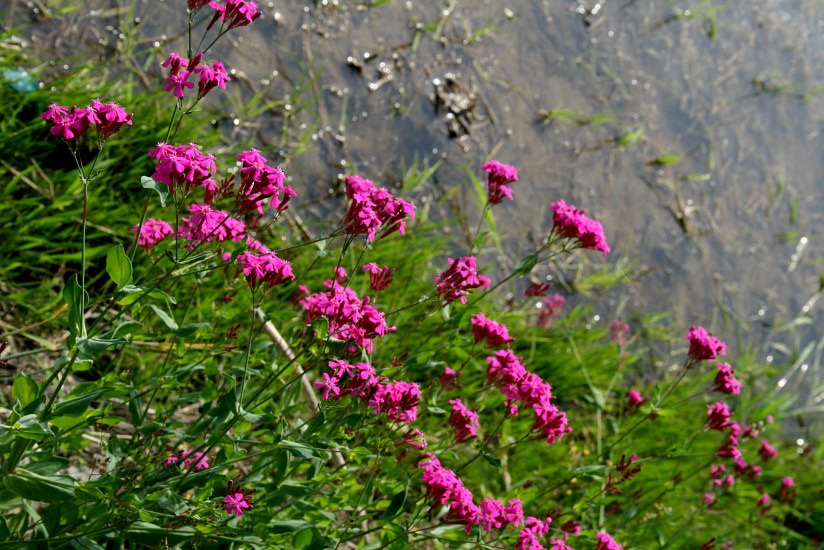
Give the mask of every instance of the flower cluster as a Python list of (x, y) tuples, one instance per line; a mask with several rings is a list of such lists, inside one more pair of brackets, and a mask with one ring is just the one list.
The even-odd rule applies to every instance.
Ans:
[(692, 326), (689, 330), (686, 337), (689, 342), (689, 348), (688, 355), (690, 359), (694, 361), (713, 360), (719, 355), (724, 355), (726, 352), (726, 344), (722, 341), (716, 338), (702, 327), (698, 326)]
[(103, 103), (98, 99), (93, 99), (92, 104), (82, 108), (62, 106), (56, 103), (52, 103), (47, 110), (41, 114), (41, 118), (51, 123), (50, 133), (64, 140), (72, 150), (75, 150), (80, 139), (88, 129), (91, 123), (95, 125), (99, 141), (103, 142), (119, 131), (123, 125), (132, 125), (132, 115), (117, 103)]
[(354, 396), (369, 404), (376, 414), (384, 414), (393, 421), (409, 424), (417, 419), (417, 409), (421, 395), (420, 387), (415, 383), (392, 381), (377, 374), (371, 364), (359, 362), (353, 365), (344, 360), (336, 360), (327, 363), (332, 371), (331, 377), (327, 372), (323, 374), (323, 382), (319, 381), (314, 384), (316, 388), (323, 389), (323, 399), (330, 399), (330, 394), (335, 394), (332, 399), (343, 396)]
[(730, 419), (732, 415), (729, 409), (725, 403), (720, 401), (708, 406), (708, 428), (723, 431), (730, 426)]
[(381, 267), (375, 262), (370, 262), (363, 267), (363, 271), (369, 273), (370, 286), (373, 291), (379, 292), (387, 288), (391, 284), (393, 280), (392, 276), (396, 269), (387, 266)]
[(540, 431), (542, 435), (550, 444), (561, 440), (565, 434), (573, 431), (568, 427), (565, 413), (558, 410), (552, 402), (553, 397), (550, 385), (542, 380), (540, 376), (526, 369), (520, 359), (510, 349), (496, 351), (494, 355), (486, 358), (488, 365), (486, 376), (487, 382), (498, 385), (501, 391), (507, 398), (507, 404), (510, 414), (517, 414), (518, 410), (517, 402), (533, 409), (535, 416), (533, 431)]
[(167, 457), (162, 460), (163, 464), (168, 467), (179, 462), (181, 463), (183, 468), (187, 469), (193, 466), (194, 470), (198, 471), (209, 468), (209, 457), (202, 452), (199, 451), (195, 452), (190, 449), (188, 449), (181, 452), (179, 456), (171, 452), (169, 452)]
[(194, 74), (199, 74), (198, 91), (198, 101), (204, 97), (216, 87), (226, 90), (226, 82), (231, 80), (222, 62), (215, 62), (210, 65), (201, 63), (203, 54), (198, 54), (189, 60), (181, 56), (176, 52), (171, 52), (161, 66), (169, 69), (170, 73), (166, 80), (164, 91), (170, 92), (177, 98), (183, 100), (185, 94), (185, 90), (194, 88), (194, 84), (188, 79)]
[(296, 196), (296, 193), (292, 187), (286, 184), (286, 175), (280, 167), (272, 167), (267, 164), (267, 159), (260, 154), (259, 150), (254, 148), (238, 154), (238, 160), (241, 164), (241, 184), (236, 199), (238, 209), (242, 212), (250, 212), (254, 210), (261, 214), (263, 201), (268, 198), (270, 207), (280, 213), (285, 209), (291, 197)]
[(577, 208), (572, 205), (567, 205), (563, 199), (552, 203), (551, 208), (553, 212), (553, 231), (562, 237), (576, 240), (581, 248), (597, 250), (602, 252), (605, 257), (611, 251), (606, 241), (601, 223), (586, 216), (585, 211)]
[[(548, 533), (550, 524), (553, 520), (548, 516), (545, 521), (540, 520), (531, 516), (526, 519), (524, 528), (519, 531), (519, 540), (516, 546), (516, 550), (544, 550), (545, 547), (540, 543), (540, 538), (544, 536)], [(559, 548), (554, 540), (550, 542), (552, 550)]]
[(485, 531), (504, 528), (508, 523), (516, 526), (525, 524), (521, 500), (511, 498), (506, 505), (496, 499), (488, 498), (482, 499), (480, 505), (475, 504), (472, 492), (464, 486), (460, 478), (451, 470), (443, 467), (437, 458), (431, 453), (425, 453), (419, 464), (422, 469), (422, 479), (427, 488), (425, 497), (441, 505), (449, 505), (449, 510), (446, 521), (465, 526), (465, 532), (469, 533), (473, 525), (481, 525)]
[(611, 340), (620, 346), (625, 346), (627, 342), (626, 334), (629, 332), (630, 328), (629, 324), (623, 323), (619, 320), (616, 319), (610, 323), (609, 328)]
[(187, 194), (193, 186), (201, 186), (210, 191), (216, 191), (218, 187), (217, 183), (212, 178), (216, 172), (215, 156), (202, 154), (198, 146), (193, 143), (175, 146), (160, 142), (156, 148), (149, 150), (148, 155), (158, 161), (151, 179), (157, 182), (166, 184), (169, 188), (169, 192), (174, 196), (176, 189), (183, 188)]
[(503, 323), (498, 323), (489, 319), (482, 313), (479, 313), (471, 317), (471, 322), (473, 329), (474, 339), (476, 343), (486, 339), (487, 345), (494, 348), (503, 346), (515, 340), (509, 335), (507, 327)]
[(236, 517), (243, 515), (244, 511), (252, 508), (251, 497), (256, 490), (254, 489), (248, 490), (238, 487), (234, 487), (232, 480), (228, 481), (227, 495), (223, 501), (225, 512), (231, 515), (234, 513)]
[(558, 317), (565, 303), (564, 297), (558, 294), (553, 295), (544, 299), (541, 303), (540, 313), (536, 322), (537, 326), (548, 329), (551, 328), (554, 319)]
[(142, 225), (136, 225), (130, 230), (134, 233), (140, 232), (138, 236), (138, 245), (147, 250), (149, 250), (174, 232), (173, 228), (169, 223), (159, 219), (149, 218), (144, 221)]
[(448, 402), (452, 405), (452, 411), (449, 420), (450, 425), (455, 429), (456, 441), (462, 443), (477, 437), (479, 425), (479, 417), (477, 413), (471, 410), (459, 399), (453, 399)]
[(344, 230), (348, 233), (356, 235), (363, 234), (367, 236), (369, 242), (374, 241), (379, 230), (383, 229), (382, 237), (397, 231), (404, 235), (407, 218), (414, 219), (415, 208), (413, 203), (395, 197), (388, 191), (378, 187), (370, 180), (354, 175), (346, 178), (346, 194), (351, 203), (344, 222)]
[(715, 377), (713, 390), (726, 394), (740, 394), (741, 384), (733, 375), (735, 371), (728, 363), (717, 363), (717, 367), (719, 371)]
[(261, 285), (265, 285), (271, 287), (295, 279), (290, 263), (271, 252), (259, 255), (246, 252), (237, 257), (244, 275), (247, 281), (252, 288), (256, 288)]
[(510, 165), (504, 164), (496, 160), (490, 160), (482, 166), (482, 170), (489, 174), (486, 184), (488, 185), (488, 201), (490, 205), (496, 205), (503, 201), (504, 197), (513, 200), (512, 191), (507, 185), (518, 180), (518, 173), (516, 168)]
[(714, 487), (718, 488), (729, 487), (733, 486), (735, 483), (735, 478), (732, 474), (727, 474), (727, 467), (723, 465), (714, 465), (710, 466), (710, 478)]
[(188, 208), (192, 215), (188, 217), (182, 218), (178, 237), (190, 241), (187, 248), (191, 250), (200, 243), (217, 241), (222, 242), (228, 240), (235, 242), (242, 242), (246, 236), (246, 228), (243, 222), (232, 217), (225, 211), (211, 208), (208, 204), (193, 204)]
[(603, 532), (596, 535), (598, 543), (595, 550), (623, 550), (623, 547), (616, 542), (607, 532)]
[(221, 25), (226, 27), (226, 31), (234, 28), (248, 25), (261, 16), (261, 13), (257, 5), (254, 1), (240, 0), (225, 0), (225, 5), (215, 1), (211, 1), (207, 4), (216, 11), (207, 28), (209, 29), (220, 19)]
[[(299, 300), (299, 304), (306, 309), (305, 323), (311, 323), (318, 318), (325, 317), (329, 324), (328, 328), (330, 336), (346, 342), (351, 341), (368, 351), (372, 350), (372, 339), (395, 331), (395, 327), (389, 327), (386, 323), (384, 313), (379, 312), (377, 308), (370, 304), (370, 297), (360, 298), (354, 290), (343, 285), (336, 279), (323, 282), (328, 290), (320, 293), (310, 294)], [(308, 294), (308, 289), (303, 289)]]
[(767, 461), (778, 455), (778, 451), (769, 445), (768, 441), (762, 440), (760, 443), (760, 447), (758, 453), (762, 460)]
[(796, 491), (795, 490), (796, 485), (794, 481), (791, 477), (783, 477), (782, 480), (777, 499), (780, 502), (786, 504), (790, 503), (794, 500)]
[(446, 304), (458, 301), (465, 304), (467, 296), (471, 290), (481, 287), (487, 289), (490, 281), (487, 277), (477, 272), (476, 260), (474, 256), (467, 256), (454, 260), (448, 257), (449, 267), (434, 279), (437, 284), (438, 298), (444, 300)]

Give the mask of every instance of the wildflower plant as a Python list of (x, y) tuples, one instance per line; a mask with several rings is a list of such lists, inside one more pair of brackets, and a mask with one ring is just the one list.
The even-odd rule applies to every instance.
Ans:
[[(10, 412), (0, 428), (0, 475), (5, 493), (0, 538), (10, 544), (73, 544), (91, 548), (111, 546), (301, 548), (626, 548), (663, 544), (684, 548), (744, 538), (743, 546), (760, 547), (777, 538), (803, 544), (812, 540), (784, 518), (815, 518), (807, 484), (788, 476), (791, 462), (814, 459), (789, 451), (757, 400), (746, 370), (718, 337), (695, 325), (672, 351), (679, 363), (656, 370), (633, 325), (617, 321), (592, 328), (568, 287), (529, 279), (580, 249), (610, 254), (603, 226), (576, 206), (548, 198), (544, 238), (520, 262), (490, 266), (480, 228), (494, 210), (517, 206), (517, 168), (491, 159), (479, 168), (488, 175), (478, 229), (468, 247), (445, 241), (412, 198), (357, 173), (344, 177), (345, 203), (329, 214), (335, 220), (314, 236), (293, 217), (307, 183), (289, 177), (274, 151), (198, 138), (198, 104), (235, 84), (221, 61), (210, 57), (213, 44), (262, 17), (255, 1), (187, 1), (186, 47), (157, 59), (154, 96), (168, 103), (169, 120), (143, 121), (127, 106), (92, 97), (83, 109), (52, 103), (41, 113), (52, 139), (71, 156), (82, 188), (79, 247), (61, 275), (63, 305), (50, 321), (68, 330), (54, 361), (40, 374), (18, 373), (11, 386)], [(101, 216), (88, 191), (115, 184), (112, 172), (102, 170), (110, 145), (143, 125), (158, 136), (133, 162), (143, 172), (135, 187), (145, 195), (118, 224), (118, 240), (89, 262), (89, 216)], [(734, 511), (725, 527), (713, 513), (722, 506)], [(22, 355), (2, 344), (2, 366)], [(673, 520), (676, 506), (690, 511)]]

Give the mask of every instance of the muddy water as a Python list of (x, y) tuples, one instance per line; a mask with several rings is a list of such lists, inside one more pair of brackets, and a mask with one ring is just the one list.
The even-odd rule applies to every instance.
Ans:
[[(481, 0), (356, 2), (283, 0), (260, 3), (265, 15), (253, 25), (234, 33), (216, 52), (247, 84), (244, 93), (260, 89), (280, 104), (247, 121), (240, 110), (222, 123), (283, 156), (302, 196), (306, 219), (321, 218), (340, 193), (339, 173), (353, 169), (386, 185), (398, 181), (406, 165), (447, 160), (419, 196), (440, 213), (465, 212), (472, 228), (477, 218), (466, 169), (475, 170), (490, 156), (518, 166), (521, 181), (514, 185), (516, 200), (494, 209), (511, 262), (526, 254), (550, 226), (549, 203), (562, 197), (603, 222), (613, 253), (605, 260), (591, 253), (581, 257), (595, 265), (631, 265), (632, 282), (594, 299), (602, 323), (638, 311), (673, 311), (675, 325), (702, 324), (732, 337), (736, 323), (745, 342), (759, 342), (765, 360), (788, 361), (781, 344), (797, 350), (821, 338), (822, 306), (816, 303), (824, 254), (822, 161), (824, 98), (816, 88), (824, 83), (824, 4), (791, 0), (722, 1), (609, 0), (601, 3), (539, 0), (485, 1)], [(183, 41), (166, 36), (185, 25), (182, 0), (137, 2), (144, 59), (155, 40), (160, 50), (183, 49)], [(820, 384), (819, 348), (789, 369), (787, 388)], [(558, 280), (574, 275), (573, 267), (535, 272)], [(449, 204), (437, 199), (456, 185), (462, 189)], [(281, 139), (284, 120), (289, 121), (288, 139)]]

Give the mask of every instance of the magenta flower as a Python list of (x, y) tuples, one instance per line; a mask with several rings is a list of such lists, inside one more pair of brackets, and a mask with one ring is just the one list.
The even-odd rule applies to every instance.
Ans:
[(561, 525), (561, 530), (566, 533), (573, 534), (571, 535), (578, 536), (581, 532), (582, 528), (581, 527), (581, 522), (570, 520)]
[(781, 485), (779, 491), (778, 501), (785, 504), (791, 503), (794, 499), (796, 495), (796, 485), (792, 477), (783, 477)]
[(605, 257), (611, 251), (605, 239), (602, 225), (598, 222), (587, 217), (584, 210), (579, 209), (571, 205), (567, 205), (564, 200), (551, 203), (551, 208), (553, 212), (553, 231), (557, 232), (561, 237), (576, 240), (581, 248), (601, 251)]
[(478, 414), (466, 407), (460, 399), (454, 399), (449, 401), (453, 409), (449, 419), (449, 423), (455, 430), (456, 441), (460, 443), (466, 442), (478, 436), (479, 420)]
[(270, 287), (290, 281), (295, 279), (290, 263), (271, 252), (260, 255), (256, 255), (248, 252), (239, 255), (237, 259), (241, 263), (241, 268), (247, 281), (251, 287), (256, 288), (261, 285), (265, 285)]
[(724, 402), (720, 401), (708, 406), (708, 428), (722, 431), (730, 425), (731, 412), (729, 410), (727, 406)]
[(442, 374), (438, 378), (439, 382), (444, 390), (446, 390), (458, 387), (457, 380), (459, 373), (453, 369), (447, 366)]
[(162, 460), (162, 463), (167, 467), (169, 467), (176, 463), (179, 459), (175, 454), (170, 451), (167, 456), (167, 457)]
[(420, 430), (416, 429), (406, 433), (403, 438), (405, 443), (410, 446), (418, 450), (423, 450), (427, 448), (427, 442), (423, 433)]
[(703, 328), (699, 326), (693, 326), (688, 330), (687, 339), (690, 344), (688, 355), (693, 361), (714, 360), (719, 355), (724, 355), (726, 351), (726, 344), (713, 336)]
[(166, 184), (169, 188), (170, 194), (174, 195), (176, 189), (183, 188), (187, 193), (194, 186), (201, 186), (209, 190), (215, 190), (219, 187), (212, 178), (216, 171), (215, 158), (211, 155), (203, 155), (196, 144), (174, 146), (161, 142), (156, 147), (148, 152), (149, 156), (156, 159), (158, 163), (152, 176), (156, 182)]
[(642, 397), (638, 391), (634, 390), (629, 390), (627, 404), (627, 408), (631, 410), (638, 410), (645, 402), (649, 400), (649, 397)]
[(191, 204), (189, 210), (194, 215), (182, 218), (179, 230), (179, 238), (190, 241), (186, 249), (191, 250), (201, 242), (221, 242), (229, 240), (236, 242), (247, 240), (245, 225), (241, 221), (231, 217), (226, 211), (213, 209), (207, 204)]
[(167, 83), (163, 91), (170, 92), (176, 97), (180, 99), (184, 98), (185, 89), (189, 89), (194, 88), (194, 84), (187, 80), (191, 73), (185, 70), (169, 75), (166, 79)]
[(330, 377), (327, 373), (323, 373), (324, 380), (315, 382), (314, 387), (319, 389), (323, 388), (323, 392), (322, 396), (324, 400), (328, 400), (330, 392), (336, 396), (340, 395), (341, 391), (337, 384), (341, 381), (336, 377)]
[(621, 346), (626, 345), (627, 341), (626, 335), (630, 329), (629, 324), (620, 321), (616, 319), (609, 326), (611, 340)]
[(387, 288), (393, 280), (392, 276), (396, 269), (385, 266), (380, 268), (376, 262), (370, 262), (363, 267), (363, 271), (370, 273), (370, 286), (373, 291), (379, 292)]
[(227, 494), (223, 501), (225, 511), (230, 515), (234, 513), (236, 517), (243, 515), (244, 511), (252, 508), (251, 499), (252, 494), (256, 491), (255, 489), (249, 490), (245, 490), (241, 488), (235, 488), (231, 479), (228, 483)]
[(544, 546), (540, 543), (540, 539), (548, 533), (550, 524), (552, 519), (547, 517), (545, 521), (540, 520), (531, 516), (525, 520), (525, 528), (519, 531), (519, 540), (516, 546), (516, 550), (543, 550)]
[(238, 0), (225, 0), (225, 5), (215, 1), (210, 1), (208, 5), (215, 10), (215, 15), (207, 27), (208, 31), (219, 19), (223, 25), (228, 24), (223, 32), (237, 27), (246, 26), (261, 16), (261, 14), (256, 3), (252, 1)]
[(712, 493), (704, 493), (702, 496), (702, 500), (705, 506), (709, 508), (711, 508), (716, 502), (716, 498), (714, 494)]
[(548, 329), (551, 328), (554, 319), (558, 317), (565, 303), (564, 297), (558, 294), (553, 295), (544, 299), (541, 304), (541, 309), (536, 324), (537, 326)]
[(192, 449), (187, 449), (181, 453), (180, 457), (182, 460), (183, 468), (188, 468), (193, 465), (195, 470), (197, 471), (210, 468), (208, 463), (209, 457), (200, 451), (194, 453)]
[(98, 99), (94, 99), (88, 109), (92, 111), (97, 119), (96, 128), (100, 141), (105, 141), (120, 130), (123, 125), (132, 125), (132, 114), (126, 112), (123, 107), (116, 103), (102, 103)]
[(272, 167), (267, 164), (266, 158), (262, 156), (258, 150), (253, 148), (238, 155), (238, 160), (241, 164), (241, 183), (239, 191), (236, 197), (236, 205), (241, 212), (246, 213), (256, 210), (259, 214), (263, 212), (262, 207), (264, 201), (269, 198), (269, 206), (279, 213), (286, 209), (291, 197), (297, 195), (293, 188), (286, 184), (286, 173), (279, 167)]
[(507, 327), (503, 324), (488, 319), (483, 313), (479, 313), (471, 317), (471, 323), (473, 326), (474, 339), (476, 343), (485, 340), (490, 347), (500, 347), (515, 340), (509, 335)]
[(720, 369), (715, 378), (713, 390), (726, 394), (740, 394), (741, 384), (733, 375), (734, 371), (730, 365), (726, 363), (718, 363), (716, 368)]
[(758, 452), (763, 461), (767, 461), (776, 456), (777, 456), (778, 452), (776, 449), (772, 448), (766, 440), (761, 440), (760, 447)]
[(209, 0), (187, 0), (187, 7), (189, 11), (194, 12), (198, 11), (207, 4), (208, 4)]
[(145, 220), (142, 226), (136, 225), (130, 230), (134, 233), (140, 230), (138, 238), (138, 245), (147, 250), (152, 248), (168, 236), (174, 233), (172, 226), (166, 221), (150, 218)]
[(513, 200), (512, 191), (507, 185), (518, 180), (518, 173), (516, 167), (501, 163), (496, 160), (490, 160), (482, 166), (482, 170), (489, 174), (486, 184), (488, 185), (488, 201), (490, 205), (496, 205), (503, 201), (504, 197)]
[(526, 289), (524, 293), (526, 297), (542, 297), (546, 296), (546, 292), (552, 287), (552, 282), (545, 283), (541, 283), (531, 282)]
[(607, 532), (603, 532), (596, 535), (598, 543), (595, 550), (623, 550), (623, 547), (616, 542)]
[(226, 90), (226, 83), (231, 80), (222, 62), (214, 62), (211, 66), (207, 65), (200, 65), (193, 71), (199, 75), (198, 92), (198, 99), (203, 98), (212, 90), (216, 87)]
[(763, 492), (760, 496), (756, 504), (758, 509), (763, 516), (772, 508), (771, 499), (769, 495)]
[(88, 130), (90, 123), (99, 123), (97, 116), (94, 112), (87, 108), (80, 109), (74, 106), (70, 108), (52, 103), (46, 111), (41, 114), (41, 118), (49, 122), (53, 125), (50, 129), (50, 133), (64, 140), (72, 150), (76, 149), (79, 141), (83, 134)]
[(467, 256), (454, 260), (448, 257), (449, 267), (434, 279), (437, 284), (437, 290), (439, 298), (444, 300), (446, 304), (458, 301), (465, 304), (467, 296), (471, 290), (481, 287), (487, 289), (490, 281), (487, 277), (477, 272), (475, 256)]
[(404, 235), (407, 219), (414, 220), (415, 208), (413, 203), (395, 197), (384, 189), (376, 187), (373, 181), (353, 175), (346, 178), (346, 185), (347, 197), (351, 202), (346, 216), (343, 223), (345, 232), (355, 235), (366, 235), (369, 242), (374, 241), (381, 229), (381, 238), (397, 231)]

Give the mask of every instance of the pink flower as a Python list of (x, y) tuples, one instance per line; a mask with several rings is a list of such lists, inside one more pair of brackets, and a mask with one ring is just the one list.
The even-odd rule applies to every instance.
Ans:
[(414, 204), (395, 197), (385, 189), (379, 188), (370, 180), (355, 175), (346, 177), (347, 198), (351, 200), (350, 206), (344, 221), (344, 231), (352, 235), (366, 234), (369, 242), (374, 241), (379, 231), (383, 231), (381, 237), (386, 236), (396, 231), (403, 235), (405, 231), (406, 221), (414, 219), (415, 209)]
[(490, 281), (487, 277), (478, 273), (475, 256), (467, 256), (454, 260), (448, 257), (449, 267), (434, 279), (437, 284), (437, 290), (439, 298), (445, 300), (446, 305), (457, 300), (465, 304), (467, 296), (471, 290), (481, 287), (487, 289)]
[(558, 294), (555, 294), (542, 301), (540, 313), (536, 325), (540, 327), (548, 329), (551, 328), (553, 320), (558, 317), (565, 303), (564, 297)]
[(622, 322), (616, 319), (609, 325), (609, 329), (611, 334), (611, 340), (616, 343), (620, 346), (626, 345), (627, 341), (625, 334), (629, 332), (630, 328), (628, 324)]
[(231, 80), (222, 62), (214, 62), (211, 66), (205, 65), (199, 66), (193, 71), (199, 75), (198, 94), (198, 98), (203, 98), (212, 90), (216, 87), (226, 90), (226, 83)]
[(720, 401), (708, 406), (708, 428), (722, 431), (730, 425), (731, 412), (729, 410), (727, 406), (724, 402)]
[(704, 505), (710, 508), (716, 503), (716, 498), (714, 494), (712, 493), (704, 493), (702, 497), (702, 498)]
[(630, 390), (628, 393), (627, 408), (631, 410), (638, 410), (645, 402), (649, 400), (649, 397), (642, 397), (638, 391), (634, 390)]
[(726, 363), (718, 363), (716, 368), (720, 369), (715, 378), (713, 390), (716, 391), (727, 394), (739, 394), (741, 389), (741, 383), (733, 376), (734, 371), (730, 365)]
[(779, 491), (778, 501), (785, 504), (791, 503), (795, 497), (795, 489), (796, 485), (792, 477), (783, 477), (781, 485)]
[(587, 217), (584, 210), (579, 209), (571, 205), (567, 205), (563, 199), (550, 205), (553, 212), (553, 231), (557, 232), (561, 237), (577, 240), (580, 247), (586, 249), (602, 250), (604, 257), (611, 251), (605, 239), (602, 225), (598, 222)]
[(726, 344), (713, 336), (703, 328), (699, 326), (693, 326), (688, 330), (687, 339), (690, 344), (688, 355), (693, 361), (714, 360), (719, 354), (724, 355), (726, 351)]
[(603, 532), (596, 535), (598, 543), (595, 550), (623, 550), (623, 547), (616, 542), (607, 532)]
[(145, 220), (142, 226), (138, 225), (134, 226), (131, 230), (135, 234), (139, 229), (138, 245), (147, 250), (152, 248), (168, 236), (174, 233), (172, 226), (166, 221), (150, 218)]
[[(226, 211), (213, 209), (207, 204), (191, 204), (189, 210), (194, 215), (182, 218), (179, 230), (179, 238), (190, 241), (186, 249), (191, 250), (200, 243), (217, 241), (222, 242), (228, 240), (235, 242), (248, 241), (245, 225), (241, 221), (229, 216)], [(253, 244), (251, 248), (255, 248), (253, 240)]]
[(238, 0), (225, 0), (225, 5), (221, 4), (216, 1), (210, 1), (208, 5), (216, 11), (216, 12), (208, 26), (207, 31), (219, 20), (224, 24), (228, 21), (228, 25), (224, 31), (247, 25), (259, 18), (261, 14), (256, 3), (252, 1)]
[(512, 200), (513, 196), (508, 184), (518, 180), (518, 173), (516, 167), (501, 163), (496, 160), (490, 160), (482, 166), (482, 170), (489, 174), (486, 184), (488, 185), (488, 201), (490, 205), (496, 205), (503, 201), (504, 197)]
[(776, 449), (772, 448), (766, 440), (762, 440), (760, 444), (760, 448), (758, 452), (762, 460), (767, 461), (773, 457), (777, 456), (778, 452)]
[(545, 283), (541, 283), (531, 282), (527, 288), (524, 293), (526, 297), (542, 297), (546, 296), (546, 291), (553, 286), (551, 282)]
[(179, 459), (174, 453), (170, 452), (169, 452), (166, 458), (163, 459), (162, 462), (166, 467), (169, 467), (176, 463)]
[(194, 88), (194, 83), (187, 81), (191, 73), (185, 70), (182, 70), (177, 73), (171, 74), (165, 79), (167, 83), (163, 90), (167, 92), (172, 92), (174, 96), (180, 99), (183, 99), (185, 91), (185, 87), (189, 89)]
[(293, 188), (286, 184), (286, 173), (279, 167), (271, 167), (257, 149), (253, 148), (238, 155), (238, 160), (241, 164), (241, 183), (239, 191), (236, 197), (236, 205), (241, 212), (247, 213), (253, 210), (262, 213), (262, 206), (265, 199), (269, 199), (269, 206), (279, 213), (286, 209), (291, 198), (297, 195)]
[(78, 143), (83, 134), (87, 131), (90, 123), (99, 123), (96, 114), (87, 108), (79, 109), (73, 105), (71, 108), (52, 103), (46, 111), (42, 113), (41, 117), (54, 125), (50, 128), (50, 133), (64, 140), (72, 150), (76, 149)]
[(525, 521), (525, 528), (519, 531), (519, 541), (516, 546), (516, 550), (543, 550), (544, 548), (540, 542), (540, 538), (547, 534), (549, 530), (549, 526), (552, 520), (551, 518), (547, 517), (545, 522), (530, 516)]
[(473, 326), (474, 339), (476, 343), (485, 340), (490, 347), (500, 347), (515, 340), (509, 336), (507, 326), (488, 319), (483, 313), (479, 313), (471, 317), (471, 323)]
[(225, 504), (224, 509), (230, 516), (233, 512), (238, 517), (243, 515), (244, 511), (252, 507), (251, 500), (251, 496), (255, 491), (255, 489), (249, 490), (245, 490), (241, 488), (235, 488), (231, 479), (228, 483), (227, 495), (222, 502)]
[(319, 389), (323, 387), (323, 392), (322, 396), (324, 400), (328, 400), (330, 392), (337, 396), (340, 395), (341, 391), (337, 384), (341, 381), (336, 377), (330, 377), (327, 373), (323, 373), (324, 380), (315, 382), (314, 387)]
[(404, 442), (410, 446), (418, 450), (423, 450), (427, 448), (427, 442), (423, 433), (420, 430), (416, 429), (408, 432), (404, 435)]
[(156, 159), (158, 163), (152, 176), (156, 182), (168, 185), (170, 194), (174, 195), (176, 189), (182, 188), (187, 192), (194, 186), (200, 186), (210, 189), (216, 189), (217, 185), (212, 178), (216, 171), (214, 156), (202, 154), (196, 144), (173, 146), (160, 141), (156, 147), (148, 152), (149, 156)]
[(199, 10), (209, 2), (209, 0), (187, 0), (187, 7), (189, 11), (194, 12)]
[(193, 450), (189, 449), (182, 452), (180, 456), (184, 468), (188, 468), (193, 464), (196, 471), (209, 468), (209, 462), (208, 464), (209, 457), (202, 452), (198, 451), (193, 454)]
[(295, 279), (290, 263), (270, 252), (260, 255), (256, 255), (248, 252), (239, 255), (237, 259), (241, 263), (241, 267), (248, 283), (254, 288), (262, 284), (271, 287)]
[(772, 507), (771, 500), (770, 496), (765, 493), (761, 494), (757, 502), (757, 507), (761, 514), (761, 515), (765, 515)]
[(96, 129), (100, 140), (104, 141), (119, 131), (123, 125), (132, 125), (132, 114), (128, 113), (123, 107), (116, 103), (101, 103), (98, 99), (94, 99), (91, 105), (86, 108), (93, 112), (97, 120), (96, 125)]
[(579, 535), (581, 532), (581, 522), (570, 520), (561, 525), (561, 529), (563, 532), (571, 534), (575, 536)]
[(479, 418), (477, 413), (466, 407), (460, 399), (454, 399), (449, 401), (453, 409), (449, 419), (449, 423), (456, 431), (456, 441), (460, 443), (465, 442), (477, 437), (479, 425)]
[(417, 408), (421, 395), (420, 387), (414, 383), (398, 381), (393, 381), (388, 383), (377, 385), (369, 402), (375, 413), (384, 414), (393, 421), (409, 424), (417, 418)]
[(458, 387), (457, 384), (457, 379), (460, 374), (453, 369), (449, 367), (445, 367), (444, 372), (438, 378), (439, 381), (443, 389), (446, 390)]
[(370, 262), (363, 267), (363, 271), (370, 273), (370, 286), (374, 292), (379, 292), (387, 288), (393, 280), (392, 276), (396, 269), (385, 266), (380, 268), (376, 262)]

